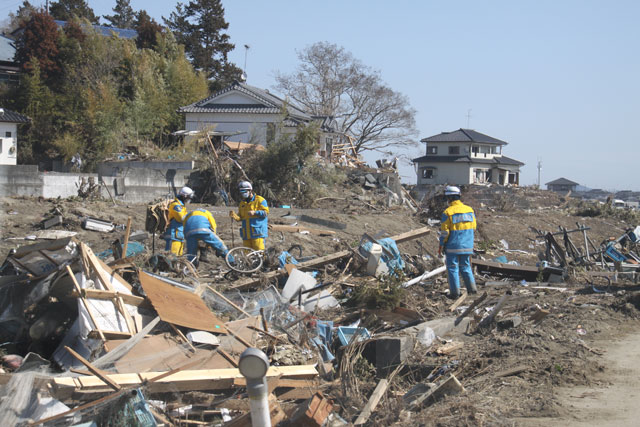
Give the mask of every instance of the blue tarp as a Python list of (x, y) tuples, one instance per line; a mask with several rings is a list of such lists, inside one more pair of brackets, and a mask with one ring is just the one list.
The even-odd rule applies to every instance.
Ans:
[[(400, 270), (404, 270), (404, 262), (397, 247), (396, 243), (393, 239), (387, 238), (386, 238), (376, 240), (386, 250), (394, 256), (390, 257), (384, 250), (381, 258), (389, 268), (389, 271)], [(367, 241), (360, 246), (360, 253), (367, 258), (373, 242)]]

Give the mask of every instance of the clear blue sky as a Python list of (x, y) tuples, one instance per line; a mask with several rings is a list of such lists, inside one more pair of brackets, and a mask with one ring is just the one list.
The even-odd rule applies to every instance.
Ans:
[[(223, 0), (231, 39), (236, 46), (229, 59), (240, 67), (244, 65), (245, 44), (250, 45), (247, 64), (248, 84), (270, 89), (274, 84), (274, 71), (292, 72), (296, 64), (296, 51), (318, 41), (326, 41), (343, 46), (364, 63), (379, 70), (384, 80), (395, 90), (407, 95), (417, 112), (416, 119), (421, 138), (467, 126), (467, 111), (471, 109), (470, 128), (508, 142), (503, 154), (526, 163), (522, 170), (521, 185), (537, 183), (537, 160), (542, 160), (541, 183), (564, 177), (592, 188), (640, 190), (640, 182), (634, 179), (640, 157), (640, 127), (632, 124), (640, 115), (640, 24), (640, 2), (619, 0), (609, 2), (587, 0), (537, 1), (426, 1), (330, 0), (321, 2), (282, 0)], [(134, 10), (144, 9), (159, 22), (176, 8), (172, 1), (131, 0)], [(110, 14), (116, 1), (89, 0), (96, 14)], [(413, 168), (404, 167), (401, 172), (404, 183), (416, 182)], [(415, 157), (425, 154), (422, 144), (409, 155)], [(0, 4), (19, 3), (12, 0), (0, 0)]]

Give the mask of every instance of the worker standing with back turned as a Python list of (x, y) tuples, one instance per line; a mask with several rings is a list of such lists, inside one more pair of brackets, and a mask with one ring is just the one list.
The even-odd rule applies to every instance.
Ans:
[(265, 240), (268, 236), (268, 217), (269, 209), (266, 200), (262, 197), (253, 193), (252, 184), (247, 181), (241, 181), (238, 185), (238, 189), (242, 200), (239, 204), (239, 210), (238, 214), (232, 211), (229, 212), (229, 216), (237, 221), (241, 221), (241, 225), (240, 233), (244, 246), (257, 250), (265, 250)]
[(449, 290), (449, 298), (458, 298), (460, 294), (460, 284), (459, 273), (461, 274), (467, 290), (471, 294), (478, 293), (473, 275), (470, 258), (473, 253), (474, 239), (474, 231), (477, 225), (475, 214), (472, 208), (460, 202), (461, 193), (459, 188), (454, 186), (446, 186), (445, 195), (449, 205), (442, 215), (441, 222), (441, 230), (439, 242), (438, 256), (442, 255), (443, 249), (446, 256), (446, 263), (448, 274)]

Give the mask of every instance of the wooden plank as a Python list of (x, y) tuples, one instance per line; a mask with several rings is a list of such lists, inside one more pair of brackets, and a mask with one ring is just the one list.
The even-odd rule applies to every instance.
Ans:
[(462, 342), (452, 342), (444, 345), (440, 347), (436, 350), (437, 353), (441, 355), (447, 355), (464, 347), (464, 343)]
[[(237, 368), (197, 370), (182, 371), (162, 378), (148, 385), (149, 390), (153, 392), (176, 391), (193, 391), (230, 389), (233, 385), (235, 379), (244, 378)], [(60, 396), (71, 396), (74, 391), (106, 391), (103, 381), (94, 375), (86, 377), (56, 377), (51, 380), (52, 389)], [(297, 365), (293, 366), (271, 366), (267, 373), (267, 378), (281, 375), (285, 378), (307, 379), (317, 377), (318, 373), (314, 365)], [(106, 375), (111, 381), (121, 387), (138, 387), (147, 381), (165, 373), (166, 371), (156, 372), (115, 374)]]
[(390, 382), (386, 379), (381, 379), (378, 383), (375, 389), (371, 395), (367, 403), (358, 417), (354, 423), (354, 425), (360, 425), (364, 424), (368, 420), (370, 416), (375, 410), (379, 402), (386, 392)]
[(212, 313), (199, 296), (187, 291), (172, 286), (158, 279), (140, 271), (139, 278), (147, 297), (162, 320), (166, 322), (194, 329), (225, 334), (227, 331), (223, 323)]
[[(319, 383), (314, 380), (297, 379), (285, 378), (280, 378), (276, 388), (299, 388), (316, 389), (319, 387)], [(246, 378), (243, 377), (234, 379), (234, 385), (237, 386), (242, 387), (246, 386)]]
[(269, 227), (271, 230), (275, 231), (298, 232), (296, 233), (307, 232), (316, 235), (335, 235), (337, 232), (330, 230), (325, 230), (312, 228), (296, 226), (277, 224), (270, 224)]
[(97, 377), (103, 382), (109, 386), (115, 391), (119, 391), (122, 387), (113, 381), (108, 377), (106, 373), (94, 367), (90, 362), (85, 359), (79, 354), (69, 347), (65, 345), (65, 350), (86, 366), (89, 371)]
[[(138, 306), (145, 302), (145, 298), (137, 296), (127, 294), (116, 291), (101, 290), (95, 289), (81, 289), (81, 293), (83, 297), (90, 299), (107, 300), (112, 300), (118, 297), (122, 299), (124, 303), (131, 305)], [(77, 288), (76, 291), (71, 293), (70, 296), (77, 298), (81, 296), (78, 293)]]
[(523, 372), (528, 370), (530, 366), (524, 365), (520, 365), (515, 367), (501, 371), (495, 374), (495, 377), (504, 377), (516, 375)]
[[(345, 250), (303, 262), (296, 265), (296, 268), (301, 270), (315, 268), (333, 262), (337, 261), (352, 254), (353, 250)], [(249, 278), (236, 281), (230, 288), (240, 290), (248, 288), (264, 280), (272, 279), (286, 274), (284, 270), (277, 270), (263, 274), (258, 278)], [(431, 232), (430, 226), (417, 229), (389, 237), (398, 244), (425, 236)]]
[(130, 233), (132, 219), (129, 215), (128, 219), (125, 232), (125, 238), (123, 246), (121, 259), (123, 259), (127, 257), (127, 252)]
[(467, 296), (467, 291), (463, 291), (460, 297), (449, 307), (449, 311), (452, 312), (453, 312), (463, 303)]
[(462, 320), (465, 317), (484, 301), (487, 297), (488, 295), (486, 291), (478, 298), (455, 320), (455, 325), (457, 326)]

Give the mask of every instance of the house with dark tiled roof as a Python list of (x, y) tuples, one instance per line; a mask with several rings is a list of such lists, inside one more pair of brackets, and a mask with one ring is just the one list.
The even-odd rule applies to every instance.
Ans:
[(426, 146), (426, 155), (413, 160), (417, 173), (417, 187), (438, 184), (463, 185), (470, 184), (493, 183), (501, 185), (519, 185), (520, 168), (524, 163), (503, 155), (502, 151), (507, 142), (495, 138), (470, 129), (461, 129), (451, 132), (444, 132), (421, 140)]
[(12, 84), (17, 85), (19, 82), (20, 67), (14, 59), (16, 50), (15, 42), (11, 39), (3, 35), (0, 35), (0, 83)]
[[(217, 132), (241, 132), (233, 137), (234, 141), (259, 144), (264, 146), (268, 140), (276, 138), (276, 132), (293, 133), (299, 124), (312, 122), (312, 117), (300, 109), (266, 90), (255, 87), (235, 80), (232, 84), (204, 99), (178, 109), (178, 112), (185, 114), (185, 130), (190, 131), (198, 131), (206, 129), (211, 129)], [(277, 124), (283, 120), (283, 114), (284, 118), (282, 129), (278, 129)]]
[(18, 124), (28, 123), (31, 119), (18, 113), (2, 108), (0, 108), (0, 165), (17, 165), (17, 128)]
[[(197, 131), (208, 129), (218, 132), (233, 134), (233, 142), (251, 143), (266, 146), (266, 142), (278, 138), (278, 133), (291, 134), (295, 133), (299, 125), (318, 122), (321, 133), (319, 140), (319, 153), (325, 156), (329, 155), (333, 144), (340, 141), (340, 134), (336, 120), (332, 117), (326, 116), (311, 116), (301, 109), (266, 90), (249, 85), (244, 82), (234, 81), (232, 84), (204, 99), (178, 109), (179, 112), (185, 115), (185, 131)], [(281, 121), (283, 126), (278, 126)]]
[(580, 184), (572, 181), (565, 178), (560, 178), (549, 182), (545, 184), (547, 186), (547, 190), (559, 192), (575, 191), (577, 186)]

